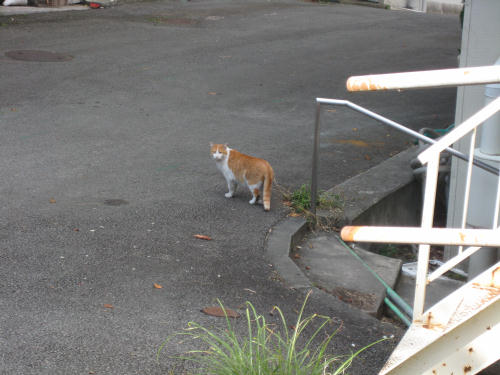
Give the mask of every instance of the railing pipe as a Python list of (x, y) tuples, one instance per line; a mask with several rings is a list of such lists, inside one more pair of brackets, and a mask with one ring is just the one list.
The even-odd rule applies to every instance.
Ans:
[[(477, 132), (477, 128), (475, 128), (471, 136), (469, 148), (469, 155), (470, 157), (468, 162), (466, 182), (464, 196), (464, 204), (463, 208), (461, 225), (461, 229), (464, 229), (466, 225), (466, 221), (468, 213), (469, 207), (469, 201), (471, 185), (473, 160), (474, 151), (475, 147), (475, 143)], [(463, 246), (459, 246), (458, 253), (462, 253), (463, 249)]]
[(455, 130), (445, 135), (424, 151), (417, 158), (424, 164), (428, 162), (435, 154), (444, 150), (448, 150), (447, 147), (453, 144), (500, 110), (500, 97), (499, 97), (484, 107), (455, 128)]
[(500, 82), (500, 66), (482, 66), (480, 67), (474, 67), (411, 72), (356, 76), (350, 77), (347, 81), (346, 86), (348, 91), (366, 91), (389, 90), (395, 90), (419, 88), (428, 88), (469, 85), (479, 85)]
[[(417, 268), (413, 315), (413, 321), (417, 321), (421, 320), (423, 314), (425, 302), (427, 279), (428, 266), (430, 253), (430, 245), (424, 242), (420, 242), (418, 253)], [(424, 202), (423, 206), (421, 228), (425, 230), (432, 230), (434, 216), (435, 202), (439, 170), (439, 154), (436, 154), (434, 159), (430, 160), (427, 166), (427, 172), (425, 184)]]
[(457, 265), (472, 255), (482, 247), (472, 246), (464, 250), (459, 253), (459, 254), (448, 260), (442, 265), (432, 272), (428, 277), (428, 284), (434, 281), (444, 274), (452, 269)]
[[(421, 140), (429, 144), (434, 144), (438, 141), (421, 134), (398, 123), (365, 108), (346, 100), (320, 98), (316, 98), (316, 102), (322, 104), (328, 104), (333, 105), (346, 106), (354, 110), (385, 124), (390, 126), (411, 136)], [(500, 175), (500, 171), (496, 168), (490, 165), (475, 159), (474, 160), (474, 165), (496, 175)], [(444, 149), (451, 154), (465, 161), (469, 160), (468, 156), (452, 148), (448, 147)], [(317, 116), (316, 120), (319, 125), (319, 116)]]
[(421, 244), (438, 245), (447, 244), (451, 245), (478, 246), (496, 247), (500, 246), (500, 230), (482, 229), (437, 228), (407, 227), (366, 226), (365, 226), (346, 226), (342, 228), (341, 237), (345, 242), (365, 242), (382, 243), (403, 244)]

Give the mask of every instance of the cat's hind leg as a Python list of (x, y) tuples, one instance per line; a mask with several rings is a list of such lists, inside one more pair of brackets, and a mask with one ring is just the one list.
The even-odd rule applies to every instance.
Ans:
[(253, 196), (252, 199), (248, 202), (253, 205), (257, 202), (258, 202), (260, 195), (260, 191), (262, 184), (260, 183), (256, 184), (254, 184), (252, 185), (248, 184), (248, 188), (249, 188)]

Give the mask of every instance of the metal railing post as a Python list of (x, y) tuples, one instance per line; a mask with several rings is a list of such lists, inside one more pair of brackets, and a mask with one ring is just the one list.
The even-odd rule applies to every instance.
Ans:
[(312, 167), (311, 190), (311, 211), (313, 215), (313, 220), (316, 221), (316, 204), (317, 200), (318, 180), (318, 174), (319, 152), (319, 135), (320, 121), (321, 103), (317, 102), (315, 119), (314, 134), (314, 139)]
[[(424, 309), (426, 291), (428, 267), (430, 251), (430, 245), (424, 244), (419, 246), (415, 293), (413, 311), (413, 322), (421, 321)], [(434, 158), (429, 161), (427, 168), (424, 202), (421, 227), (423, 229), (429, 229), (433, 226), (435, 199), (439, 168), (439, 153)]]

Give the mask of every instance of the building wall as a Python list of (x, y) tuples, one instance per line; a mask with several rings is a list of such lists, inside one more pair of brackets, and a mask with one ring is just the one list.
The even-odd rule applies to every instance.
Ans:
[[(459, 67), (465, 67), (492, 65), (500, 56), (500, 0), (465, 0), (464, 20)], [(465, 163), (454, 158), (451, 173), (451, 180), (448, 215), (448, 227), (460, 227), (463, 209), (464, 185), (466, 174), (466, 167)], [(484, 106), (484, 85), (462, 87), (458, 88), (456, 109), (455, 124), (461, 123)], [(465, 138), (453, 147), (467, 154), (469, 146), (469, 140)], [(450, 247), (445, 250), (445, 257), (448, 258), (455, 254), (456, 249)]]
[[(463, 7), (463, 0), (425, 0), (427, 10), (425, 11), (435, 13), (452, 13), (459, 14)], [(424, 0), (384, 0), (384, 4), (389, 6), (393, 9), (406, 9), (419, 10), (424, 2)]]

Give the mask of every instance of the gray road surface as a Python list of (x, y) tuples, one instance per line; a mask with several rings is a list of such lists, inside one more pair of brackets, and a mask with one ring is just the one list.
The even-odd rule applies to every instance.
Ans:
[[(221, 299), (226, 306), (236, 309), (249, 299), (266, 315), (276, 303), (292, 321), (305, 293), (283, 286), (265, 257), (265, 239), (269, 229), (287, 214), (275, 190), (270, 214), (247, 203), (251, 196), (243, 190), (232, 200), (225, 199), (225, 183), (209, 156), (209, 141), (226, 142), (240, 151), (269, 159), (280, 185), (293, 189), (310, 180), (314, 97), (347, 98), (416, 129), (425, 126), (444, 128), (453, 121), (455, 90), (443, 89), (387, 93), (347, 94), (344, 81), (351, 75), (456, 66), (460, 31), (458, 18), (335, 4), (327, 5), (296, 1), (210, 1), (170, 1), (128, 4), (108, 9), (1, 18), (0, 37), (0, 374), (165, 374), (175, 362), (164, 356), (157, 365), (154, 354), (162, 340), (192, 320), (209, 325), (220, 325), (222, 321), (200, 314), (200, 309)], [(321, 156), (321, 188), (329, 188), (407, 147), (408, 138), (343, 109), (325, 112)], [(333, 348), (341, 354), (398, 330), (361, 314), (338, 301), (313, 296), (308, 310), (333, 316), (344, 323)], [(14, 50), (45, 50), (72, 55), (72, 61), (53, 63), (26, 62), (9, 59), (3, 53)], [(352, 374), (375, 374), (393, 347), (383, 343), (356, 361)], [(211, 235), (212, 241), (196, 240), (193, 234)], [(176, 375), (189, 366), (176, 362)], [(174, 353), (187, 349), (187, 343), (172, 348)]]

